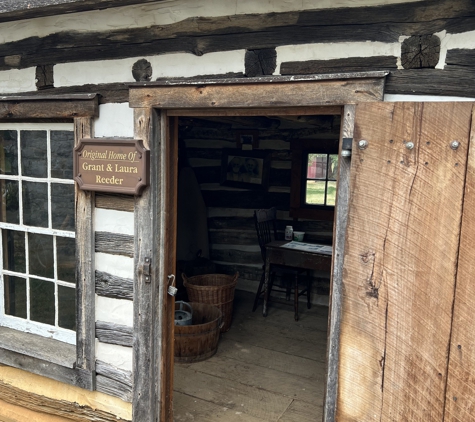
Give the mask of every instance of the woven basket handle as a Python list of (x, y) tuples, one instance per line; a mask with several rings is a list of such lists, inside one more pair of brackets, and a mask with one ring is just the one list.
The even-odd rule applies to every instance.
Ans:
[(233, 276), (233, 282), (236, 282), (239, 277), (239, 272), (235, 272), (237, 273)]
[(182, 275), (183, 283), (184, 287), (186, 287), (188, 280), (188, 279), (185, 273), (180, 274)]

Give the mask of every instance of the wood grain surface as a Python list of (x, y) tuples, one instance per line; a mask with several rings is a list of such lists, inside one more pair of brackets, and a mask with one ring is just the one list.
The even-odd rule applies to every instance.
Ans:
[[(443, 420), (449, 346), (468, 142), (472, 103), (379, 103), (357, 105), (355, 124), (355, 142), (365, 139), (369, 144), (365, 150), (353, 149), (351, 197), (345, 253), (344, 272), (337, 417), (339, 421)], [(461, 143), (456, 151), (449, 147), (454, 139)], [(414, 149), (407, 149), (407, 142), (414, 142)]]

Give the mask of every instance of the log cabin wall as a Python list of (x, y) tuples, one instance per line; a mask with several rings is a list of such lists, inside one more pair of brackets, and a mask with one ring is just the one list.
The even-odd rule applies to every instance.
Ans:
[[(475, 4), (468, 0), (428, 0), (424, 1), (350, 0), (293, 2), (278, 0), (272, 2), (191, 0), (161, 1), (32, 1), (22, 8), (23, 2), (3, 2), (0, 11), (0, 96), (35, 95), (96, 92), (100, 94), (100, 117), (95, 121), (94, 135), (133, 137), (133, 112), (128, 105), (128, 84), (137, 81), (175, 78), (228, 77), (304, 74), (388, 69), (385, 101), (417, 99), (475, 98)], [(126, 229), (107, 226), (108, 216), (132, 212), (133, 208), (122, 209), (118, 201), (98, 196), (96, 200), (95, 243), (96, 247), (96, 349), (97, 389), (123, 400), (80, 391), (70, 396), (61, 383), (51, 386), (46, 378), (33, 376), (20, 382), (19, 370), (0, 368), (0, 381), (3, 392), (0, 414), (18, 420), (41, 420), (12, 407), (12, 400), (37, 412), (68, 418), (68, 412), (80, 420), (111, 420), (115, 417), (130, 419), (131, 360), (130, 353), (130, 283), (132, 272), (116, 274), (116, 264), (130, 258), (130, 220)], [(208, 128), (208, 134), (196, 126), (191, 133), (183, 132), (189, 156), (207, 201), (212, 258), (223, 272), (241, 272), (242, 287), (252, 289), (259, 276), (260, 260), (252, 224), (252, 209), (278, 205), (281, 230), (288, 220), (288, 185), (284, 176), (289, 172), (288, 138), (260, 127), (261, 148), (272, 152), (271, 183), (266, 197), (243, 191), (231, 191), (219, 185), (220, 149), (234, 145), (233, 132)], [(312, 240), (321, 240), (332, 231), (328, 222), (299, 222)], [(106, 269), (101, 267), (101, 255), (113, 256)], [(125, 315), (119, 324), (113, 317), (114, 313)], [(68, 409), (58, 415), (58, 401)], [(87, 403), (92, 403), (95, 409), (87, 409)], [(46, 395), (50, 406), (45, 409)], [(33, 391), (28, 385), (39, 387)]]
[[(334, 140), (339, 138), (341, 115), (323, 115), (322, 116), (252, 117), (179, 118), (179, 138), (186, 147), (186, 156), (197, 177), (207, 209), (210, 251), (210, 258), (216, 265), (217, 272), (228, 274), (240, 273), (238, 288), (255, 292), (262, 273), (262, 260), (253, 219), (253, 210), (261, 208), (277, 207), (278, 212), (278, 229), (281, 239), (286, 225), (292, 225), (294, 230), (305, 231), (305, 240), (327, 244), (332, 244), (333, 220), (324, 220), (292, 219), (289, 215), (291, 180), (291, 161), (290, 140), (313, 140), (316, 146), (321, 140)], [(263, 151), (271, 157), (268, 188), (264, 190), (253, 190), (230, 187), (221, 184), (221, 162), (224, 149), (236, 149), (236, 135), (243, 130), (253, 131), (257, 133), (259, 146), (252, 151)], [(328, 305), (329, 273), (314, 273), (314, 301)]]

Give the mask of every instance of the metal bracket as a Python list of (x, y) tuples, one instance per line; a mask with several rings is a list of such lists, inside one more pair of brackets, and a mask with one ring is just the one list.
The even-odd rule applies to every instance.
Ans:
[(347, 150), (351, 151), (352, 149), (353, 138), (343, 138), (342, 141), (342, 150)]
[(142, 264), (140, 269), (145, 278), (145, 282), (151, 282), (151, 259), (147, 257), (144, 258), (144, 263)]

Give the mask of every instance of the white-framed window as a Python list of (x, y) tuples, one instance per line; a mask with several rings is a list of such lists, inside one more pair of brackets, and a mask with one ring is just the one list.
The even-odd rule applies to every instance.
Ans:
[(74, 146), (74, 124), (68, 123), (0, 123), (0, 190), (2, 197), (0, 213), (0, 251), (2, 258), (0, 264), (1, 273), (0, 284), (0, 325), (75, 344), (76, 338), (75, 222), (74, 187), (72, 163), (72, 153)]

